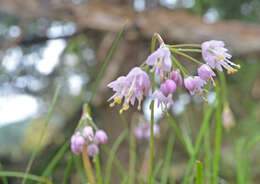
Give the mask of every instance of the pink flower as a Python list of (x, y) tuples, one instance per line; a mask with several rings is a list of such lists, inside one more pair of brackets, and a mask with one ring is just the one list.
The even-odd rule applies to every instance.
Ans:
[(193, 95), (196, 93), (194, 92), (198, 92), (202, 97), (203, 95), (203, 91), (205, 91), (201, 88), (204, 86), (205, 83), (206, 82), (199, 77), (197, 76), (194, 77), (190, 76), (184, 79), (184, 84), (185, 88), (189, 90), (190, 94)]
[(79, 131), (75, 133), (71, 138), (71, 150), (77, 155), (78, 155), (82, 152), (83, 148), (83, 146), (85, 143), (85, 141), (83, 137), (81, 136)]
[(146, 64), (152, 66), (153, 66), (152, 71), (155, 71), (155, 73), (161, 75), (159, 76), (164, 76), (166, 72), (168, 72), (170, 71), (172, 66), (171, 57), (171, 53), (169, 49), (164, 45), (163, 45), (159, 48), (149, 56), (148, 57), (146, 61)]
[(162, 105), (166, 106), (164, 107), (167, 108), (167, 105), (170, 104), (170, 105), (173, 104), (172, 95), (173, 94), (168, 94), (166, 97), (161, 90), (156, 90), (152, 95), (152, 99), (155, 100), (159, 101), (158, 102), (158, 108), (161, 104)]
[(171, 80), (173, 80), (176, 84), (178, 86), (182, 85), (182, 77), (179, 69), (176, 70), (171, 72), (170, 76)]
[(227, 71), (229, 73), (233, 73), (237, 71), (236, 69), (232, 68), (232, 66), (234, 66), (238, 68), (240, 68), (240, 65), (235, 64), (229, 60), (232, 56), (227, 52), (229, 50), (225, 48), (225, 45), (223, 41), (211, 40), (212, 41), (207, 41), (202, 43), (201, 48), (202, 46), (202, 54), (203, 58), (210, 67), (214, 69), (215, 68), (216, 68), (220, 71), (222, 71), (222, 67), (224, 67)]
[(112, 90), (116, 92), (115, 93), (108, 101), (112, 100), (113, 99), (115, 101), (110, 104), (111, 108), (112, 107), (116, 104), (121, 104), (123, 97), (124, 101), (122, 109), (121, 108), (120, 113), (124, 113), (122, 112), (128, 110), (130, 102), (132, 106), (133, 105), (134, 105), (136, 99), (138, 102), (138, 110), (141, 110), (141, 103), (143, 99), (143, 97), (147, 95), (150, 87), (150, 81), (149, 77), (142, 69), (138, 67), (134, 67), (128, 74), (125, 78), (125, 76), (120, 77), (116, 80), (108, 84), (108, 87), (114, 89)]
[(161, 84), (161, 85), (160, 89), (162, 93), (166, 96), (168, 96), (168, 95), (173, 93), (176, 89), (176, 85), (174, 81), (172, 80), (168, 80), (170, 79), (166, 80), (164, 84)]
[(214, 77), (216, 76), (212, 69), (206, 64), (201, 65), (198, 69), (198, 74), (201, 79), (205, 81), (207, 81), (211, 80), (213, 83), (214, 86), (215, 84), (213, 78)]
[(98, 154), (99, 154), (99, 149), (97, 145), (96, 144), (92, 144), (87, 147), (87, 151), (88, 155), (93, 157)]
[[(146, 123), (140, 122), (142, 123), (137, 123), (139, 124), (135, 127), (134, 131), (134, 135), (135, 133), (136, 138), (140, 139), (143, 138), (149, 139), (150, 137), (150, 132), (151, 134), (150, 129), (151, 131), (150, 123)], [(157, 136), (159, 135), (160, 131), (160, 127), (156, 124), (154, 124), (153, 131), (154, 131), (154, 135)]]
[(82, 133), (83, 137), (87, 139), (88, 142), (92, 141), (94, 137), (94, 133), (92, 127), (90, 126), (85, 126), (82, 131)]
[(102, 130), (97, 130), (95, 135), (95, 139), (94, 140), (95, 144), (100, 144), (98, 143), (105, 144), (106, 144), (108, 140), (107, 134)]

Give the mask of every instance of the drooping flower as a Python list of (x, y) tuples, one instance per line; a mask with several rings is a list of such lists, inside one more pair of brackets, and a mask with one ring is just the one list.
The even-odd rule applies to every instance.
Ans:
[[(137, 123), (139, 124), (135, 127), (134, 131), (134, 135), (135, 133), (136, 138), (140, 139), (144, 138), (149, 139), (150, 137), (151, 132), (149, 131), (151, 130), (150, 123), (146, 123), (142, 122), (141, 123)], [(155, 124), (154, 125), (153, 129), (154, 135), (154, 136), (158, 136), (160, 132), (160, 129), (159, 125)]]
[(204, 64), (202, 65), (198, 68), (198, 74), (201, 79), (205, 81), (210, 81), (208, 80), (212, 81), (214, 86), (215, 86), (215, 84), (213, 78), (214, 77), (216, 76), (214, 72), (209, 66), (210, 65)]
[(170, 79), (166, 80), (164, 84), (161, 84), (160, 89), (165, 96), (169, 96), (168, 95), (173, 93), (176, 89), (176, 85), (174, 81), (172, 80), (168, 80)]
[(116, 92), (115, 93), (108, 101), (112, 100), (113, 99), (115, 101), (110, 104), (111, 108), (112, 107), (116, 104), (121, 104), (123, 97), (124, 101), (122, 109), (121, 108), (120, 113), (124, 113), (122, 112), (128, 110), (130, 102), (132, 106), (133, 105), (134, 105), (136, 99), (138, 102), (138, 110), (141, 110), (141, 103), (143, 99), (143, 97), (147, 95), (150, 87), (150, 80), (148, 75), (139, 67), (134, 67), (128, 74), (125, 78), (125, 76), (120, 77), (116, 80), (108, 84), (108, 87), (114, 89), (112, 90)]
[(98, 154), (99, 154), (99, 149), (97, 145), (96, 144), (92, 144), (87, 147), (87, 151), (88, 155), (93, 157)]
[(172, 95), (173, 94), (168, 94), (166, 97), (161, 90), (156, 90), (152, 95), (152, 99), (155, 100), (157, 100), (158, 106), (159, 107), (161, 105), (165, 107), (166, 109), (169, 103), (169, 105), (173, 104)]
[(179, 69), (176, 70), (171, 72), (170, 76), (171, 80), (173, 80), (176, 84), (177, 86), (181, 86), (182, 84), (182, 77)]
[(94, 132), (92, 127), (90, 126), (85, 126), (82, 131), (82, 134), (83, 136), (88, 142), (93, 141), (94, 136)]
[(203, 58), (209, 66), (213, 68), (213, 69), (216, 68), (220, 71), (222, 71), (222, 67), (224, 67), (227, 71), (229, 73), (233, 73), (237, 71), (237, 70), (232, 67), (233, 66), (238, 68), (239, 70), (240, 66), (241, 65), (238, 65), (230, 61), (230, 60), (232, 56), (228, 53), (228, 49), (225, 48), (225, 45), (223, 41), (211, 40), (212, 41), (207, 41), (202, 43), (201, 48), (202, 46), (202, 54)]
[(82, 136), (81, 135), (79, 131), (77, 131), (71, 138), (71, 150), (77, 155), (78, 155), (82, 152), (83, 148), (83, 146), (85, 143), (84, 137)]
[(94, 140), (95, 144), (100, 144), (98, 143), (105, 144), (106, 144), (108, 140), (107, 134), (102, 130), (97, 130), (95, 134), (95, 139)]
[(196, 93), (194, 92), (198, 92), (202, 97), (203, 95), (203, 91), (205, 91), (201, 88), (204, 86), (205, 83), (206, 82), (199, 77), (197, 76), (192, 77), (194, 76), (190, 76), (184, 79), (184, 84), (185, 88), (189, 90), (190, 94), (193, 95)]
[(155, 73), (163, 77), (163, 75), (164, 77), (166, 72), (170, 72), (172, 66), (171, 57), (171, 53), (169, 49), (169, 48), (164, 45), (163, 45), (160, 47), (147, 58), (146, 63), (148, 65), (153, 66), (152, 70), (150, 71), (155, 71)]

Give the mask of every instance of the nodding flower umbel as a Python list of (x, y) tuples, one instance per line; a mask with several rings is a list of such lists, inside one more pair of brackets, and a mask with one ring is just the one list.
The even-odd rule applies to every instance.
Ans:
[(112, 107), (116, 105), (114, 104), (121, 104), (124, 97), (124, 100), (120, 113), (121, 114), (125, 111), (129, 109), (129, 103), (131, 103), (131, 105), (134, 105), (136, 98), (138, 102), (138, 110), (141, 110), (141, 103), (144, 98), (148, 93), (150, 86), (150, 80), (148, 75), (139, 67), (134, 67), (128, 74), (127, 76), (122, 76), (107, 85), (110, 89), (111, 87), (115, 93), (108, 101), (113, 100), (115, 100), (109, 105)]
[(203, 58), (210, 67), (214, 69), (215, 68), (216, 68), (220, 71), (222, 71), (222, 67), (224, 67), (227, 71), (229, 74), (237, 72), (237, 69), (235, 69), (231, 66), (237, 67), (239, 69), (240, 67), (241, 66), (234, 63), (229, 60), (232, 56), (228, 53), (228, 49), (225, 48), (225, 45), (223, 41), (211, 40), (212, 41), (207, 41), (202, 43), (201, 45), (202, 49), (202, 54)]
[(149, 56), (148, 57), (146, 61), (146, 64), (152, 66), (151, 72), (155, 72), (155, 74), (157, 74), (161, 76), (162, 78), (165, 77), (166, 73), (171, 71), (172, 64), (171, 57), (171, 53), (168, 47), (163, 44), (154, 52)]
[(87, 145), (87, 154), (90, 156), (94, 156), (99, 153), (98, 143), (99, 144), (106, 144), (108, 140), (107, 134), (102, 130), (97, 130), (95, 134), (95, 135), (92, 127), (87, 125), (88, 126), (83, 127), (82, 130), (75, 132), (73, 136), (71, 138), (71, 150), (77, 155), (81, 154), (82, 153), (84, 144)]

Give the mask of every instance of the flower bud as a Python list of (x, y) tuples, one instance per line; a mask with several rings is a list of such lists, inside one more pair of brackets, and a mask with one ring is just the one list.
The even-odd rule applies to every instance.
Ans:
[(83, 138), (84, 136), (88, 141), (92, 141), (94, 137), (94, 135), (93, 128), (90, 126), (85, 126), (82, 131)]
[(166, 97), (167, 96), (169, 95), (167, 94), (172, 94), (176, 89), (176, 85), (174, 81), (172, 80), (166, 80), (164, 84), (161, 85), (160, 89)]
[(201, 65), (198, 69), (198, 74), (201, 79), (205, 81), (207, 81), (211, 79), (211, 78), (215, 76), (215, 74), (211, 68), (206, 64)]
[(172, 71), (170, 75), (170, 77), (176, 84), (178, 86), (182, 85), (182, 77), (179, 69), (175, 70), (177, 71)]
[(99, 144), (99, 143), (103, 144), (107, 143), (108, 139), (107, 134), (102, 130), (97, 130), (95, 135), (95, 139), (94, 140), (95, 144)]
[(87, 151), (88, 155), (93, 157), (98, 154), (99, 154), (99, 149), (97, 145), (96, 144), (92, 144), (87, 147)]

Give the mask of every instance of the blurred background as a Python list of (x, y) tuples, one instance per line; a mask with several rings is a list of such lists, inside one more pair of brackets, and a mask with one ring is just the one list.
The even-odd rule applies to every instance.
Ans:
[[(155, 32), (159, 32), (167, 44), (190, 43), (200, 43), (206, 40), (215, 39), (224, 40), (233, 55), (232, 61), (241, 65), (241, 69), (235, 75), (227, 75), (228, 93), (231, 120), (234, 125), (230, 130), (224, 131), (221, 155), (221, 165), (220, 174), (224, 181), (235, 183), (235, 172), (236, 168), (235, 153), (237, 141), (243, 139), (247, 140), (260, 134), (260, 10), (260, 0), (123, 0), (38, 0), (0, 0), (0, 153), (0, 160), (5, 170), (24, 171), (41, 130), (56, 87), (61, 85), (61, 92), (39, 155), (36, 159), (32, 169), (32, 173), (40, 173), (59, 148), (71, 135), (81, 116), (82, 105), (89, 96), (91, 87), (113, 42), (126, 20), (128, 20), (127, 29), (120, 41), (100, 83), (91, 106), (94, 120), (97, 124), (108, 132), (110, 146), (124, 127), (118, 115), (118, 108), (109, 108), (107, 100), (113, 93), (105, 86), (119, 75), (124, 75), (134, 66), (139, 65), (145, 60), (149, 53), (151, 38)], [(174, 96), (175, 104), (172, 109), (172, 113), (181, 127), (187, 127), (192, 137), (195, 136), (202, 119), (202, 102), (197, 97), (191, 98), (183, 89)], [(181, 144), (177, 140), (171, 168), (171, 174), (178, 181), (182, 178), (188, 156)], [(161, 129), (161, 136), (156, 140), (157, 154), (163, 156), (169, 135), (168, 124), (163, 120), (159, 120), (161, 113), (158, 109), (158, 123)], [(252, 164), (251, 175), (256, 184), (260, 179), (260, 146), (253, 148), (251, 159)], [(121, 145), (117, 156), (126, 168), (128, 161), (128, 146), (126, 141)], [(55, 183), (59, 183), (62, 178), (68, 155), (66, 155), (53, 174)], [(141, 140), (137, 141), (138, 159), (142, 160), (147, 141)], [(179, 58), (189, 71), (195, 71), (193, 65), (183, 59)], [(132, 121), (134, 110), (125, 113), (128, 122)], [(72, 175), (73, 184), (80, 180), (75, 170)], [(9, 179), (10, 183), (17, 183), (16, 179)], [(117, 175), (115, 171), (114, 183), (117, 183)], [(102, 154), (101, 161), (106, 159), (106, 155)], [(208, 93), (213, 99), (216, 94)], [(144, 110), (148, 104), (146, 100), (144, 104)]]

